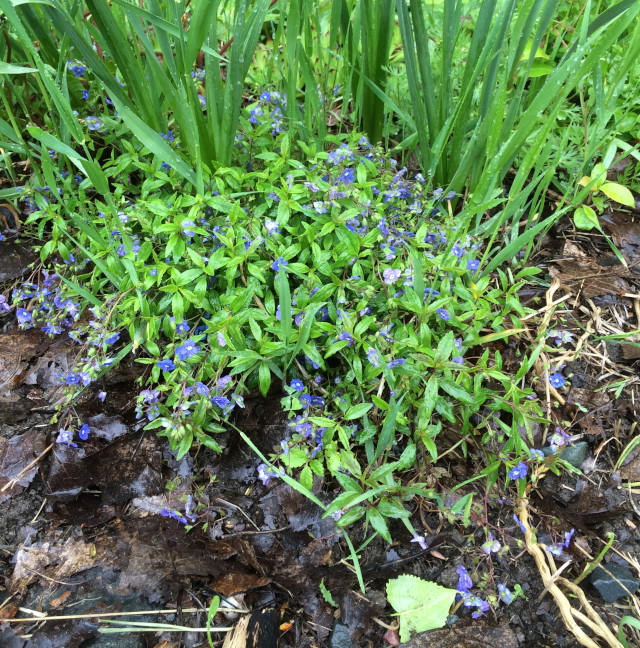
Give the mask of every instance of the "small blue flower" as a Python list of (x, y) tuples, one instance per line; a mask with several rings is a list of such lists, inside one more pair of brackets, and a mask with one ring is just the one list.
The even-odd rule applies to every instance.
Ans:
[(81, 95), (82, 93), (82, 97), (84, 100), (88, 100), (90, 95), (89, 92), (89, 90), (83, 89)]
[(468, 573), (467, 569), (463, 565), (459, 565), (456, 570), (456, 572), (459, 576), (458, 582), (456, 587), (457, 591), (463, 594), (468, 594), (471, 587), (473, 587), (473, 582)]
[(176, 332), (181, 335), (188, 333), (190, 329), (190, 327), (187, 321), (183, 320), (176, 327)]
[(439, 317), (444, 321), (448, 321), (451, 317), (447, 310), (443, 308), (439, 308), (436, 312)]
[(283, 267), (288, 265), (288, 262), (282, 257), (277, 257), (275, 261), (272, 264), (272, 269), (278, 273), (282, 266)]
[(227, 343), (225, 337), (224, 333), (221, 331), (217, 333), (217, 340), (220, 347), (225, 347)]
[(17, 308), (16, 312), (16, 316), (19, 324), (21, 326), (31, 321), (32, 319), (32, 314), (28, 310), (21, 308)]
[(176, 354), (181, 361), (185, 361), (185, 360), (198, 354), (200, 350), (199, 348), (192, 339), (187, 339), (184, 344), (178, 346), (175, 350)]
[(509, 604), (513, 601), (513, 594), (506, 586), (502, 584), (498, 584), (497, 589), (498, 589), (499, 597), (504, 603)]
[(265, 220), (265, 227), (267, 230), (268, 234), (272, 235), (280, 232), (279, 225), (277, 221), (267, 220), (269, 219)]
[(303, 392), (304, 390), (304, 385), (301, 380), (297, 379), (293, 379), (290, 384), (291, 388), (298, 392)]
[(172, 168), (171, 167), (169, 163), (164, 162), (160, 165), (163, 170), (168, 171)]
[(107, 394), (105, 391), (100, 391), (97, 396), (100, 401), (103, 402), (105, 401)]
[(376, 350), (372, 347), (368, 349), (367, 353), (367, 357), (369, 361), (372, 365), (376, 367), (380, 367), (378, 354)]
[(104, 127), (104, 123), (96, 116), (87, 116), (85, 119), (85, 123), (88, 129), (92, 131), (96, 131), (100, 130)]
[(524, 462), (519, 462), (517, 466), (514, 467), (509, 471), (508, 476), (511, 479), (518, 479), (525, 478), (528, 473), (528, 468)]
[(157, 276), (158, 272), (158, 269), (156, 268), (152, 268), (150, 271), (150, 276)]
[(90, 429), (88, 424), (83, 424), (79, 431), (79, 437), (85, 442), (88, 438), (90, 433)]
[(563, 387), (565, 384), (565, 378), (559, 373), (555, 373), (549, 377), (549, 384), (553, 387), (557, 389)]
[(165, 359), (158, 362), (157, 365), (161, 370), (166, 371), (171, 371), (175, 369), (175, 365), (171, 359)]
[(399, 269), (394, 269), (388, 268), (383, 271), (383, 281), (388, 285), (395, 283), (400, 277), (403, 272)]
[(105, 343), (108, 345), (114, 344), (119, 338), (120, 334), (120, 332), (115, 332), (105, 339)]
[(191, 229), (196, 227), (196, 225), (193, 221), (189, 220), (185, 220), (181, 222), (182, 234), (188, 238), (192, 238), (197, 234)]
[(73, 443), (73, 431), (64, 429), (60, 428), (58, 436), (56, 439), (56, 443), (65, 444), (74, 447), (78, 447), (77, 444)]
[(424, 536), (421, 536), (414, 532), (412, 538), (410, 542), (413, 543), (417, 543), (420, 547), (422, 550), (426, 550), (428, 547)]
[(480, 262), (477, 260), (468, 260), (466, 266), (467, 270), (471, 271), (472, 272), (476, 272), (480, 266)]

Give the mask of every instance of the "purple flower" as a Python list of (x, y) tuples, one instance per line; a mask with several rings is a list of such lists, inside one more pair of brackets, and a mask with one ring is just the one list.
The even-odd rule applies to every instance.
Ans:
[(400, 277), (403, 272), (399, 269), (394, 269), (388, 268), (383, 271), (383, 281), (388, 285), (395, 283)]
[(277, 221), (267, 220), (269, 219), (265, 220), (265, 227), (267, 230), (268, 234), (272, 235), (280, 232), (279, 225)]
[(450, 319), (450, 315), (447, 310), (443, 308), (439, 308), (436, 312), (439, 317), (444, 321), (448, 321)]
[(229, 400), (225, 397), (216, 395), (211, 398), (211, 402), (217, 406), (224, 410), (228, 408), (231, 404)]
[(344, 511), (342, 509), (339, 509), (330, 515), (335, 521), (337, 521), (344, 515)]
[(84, 442), (88, 439), (90, 431), (90, 429), (88, 424), (83, 424), (79, 431), (79, 436)]
[(223, 332), (219, 331), (217, 334), (217, 340), (220, 347), (225, 347), (227, 343)]
[(473, 272), (477, 271), (481, 263), (477, 260), (468, 260), (466, 266), (467, 270), (469, 270)]
[(523, 462), (519, 462), (517, 466), (514, 467), (509, 471), (508, 476), (511, 479), (520, 479), (526, 477), (528, 473), (527, 465)]
[(516, 513), (514, 513), (513, 516), (513, 518), (516, 523), (524, 534), (527, 530), (521, 521)]
[(185, 361), (187, 359), (196, 355), (200, 350), (199, 348), (192, 339), (187, 339), (183, 345), (178, 346), (175, 350), (176, 354), (181, 361)]
[(456, 572), (459, 576), (458, 582), (456, 587), (457, 591), (464, 594), (468, 594), (470, 588), (473, 587), (473, 582), (470, 577), (467, 570), (463, 565), (459, 565), (456, 570)]
[(107, 394), (105, 391), (100, 391), (97, 396), (98, 399), (102, 402), (104, 402), (106, 398)]
[(89, 94), (89, 90), (83, 89), (81, 95), (82, 93), (82, 97), (84, 100), (88, 100), (90, 95)]
[(489, 532), (489, 539), (482, 545), (482, 549), (485, 554), (489, 555), (492, 553), (497, 553), (501, 548), (501, 543), (494, 539), (492, 534)]
[(258, 477), (264, 485), (267, 485), (270, 480), (274, 477), (281, 476), (282, 473), (273, 468), (270, 468), (267, 464), (263, 463), (257, 467), (258, 473)]
[(376, 350), (374, 348), (370, 347), (367, 352), (367, 357), (369, 361), (372, 365), (376, 367), (380, 367), (378, 354)]
[(499, 597), (504, 603), (509, 604), (513, 601), (513, 594), (506, 586), (502, 584), (498, 584), (497, 588), (499, 593)]
[(304, 385), (301, 380), (297, 379), (293, 379), (290, 384), (291, 388), (298, 392), (303, 392), (304, 390)]
[(244, 399), (243, 396), (234, 392), (233, 394), (232, 392), (232, 399), (238, 407), (243, 408), (245, 407)]
[(157, 365), (161, 370), (166, 371), (171, 371), (175, 369), (175, 365), (171, 359), (163, 359), (157, 363)]
[(18, 320), (19, 325), (21, 326), (31, 321), (32, 317), (31, 313), (27, 310), (22, 308), (17, 308), (16, 312), (16, 316)]
[(95, 116), (87, 116), (85, 119), (85, 123), (88, 129), (92, 131), (96, 131), (102, 129), (104, 126), (103, 122), (99, 118)]
[(347, 346), (351, 346), (352, 342), (353, 344), (353, 339), (352, 335), (348, 332), (343, 332), (338, 335), (337, 340), (340, 341), (346, 341), (348, 342)]
[(555, 373), (549, 377), (549, 384), (553, 387), (557, 389), (563, 387), (565, 384), (565, 378), (559, 373)]
[(412, 540), (410, 542), (414, 543), (414, 542), (419, 544), (419, 545), (422, 550), (426, 550), (427, 549), (427, 545), (424, 536), (421, 536), (414, 532)]
[(64, 429), (60, 428), (58, 436), (56, 439), (56, 443), (65, 444), (74, 447), (78, 447), (77, 444), (73, 443), (73, 431)]
[(397, 366), (403, 365), (406, 363), (406, 359), (402, 358), (401, 359), (391, 360), (388, 364), (388, 368), (391, 369)]

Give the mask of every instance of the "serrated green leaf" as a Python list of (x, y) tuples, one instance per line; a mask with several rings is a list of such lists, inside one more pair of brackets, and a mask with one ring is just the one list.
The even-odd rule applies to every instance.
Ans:
[(386, 588), (388, 601), (398, 614), (400, 625), (400, 639), (403, 643), (409, 641), (413, 633), (423, 632), (444, 626), (451, 607), (455, 599), (456, 590), (442, 587), (433, 582), (425, 581), (415, 576), (409, 575), (403, 575), (389, 581)]

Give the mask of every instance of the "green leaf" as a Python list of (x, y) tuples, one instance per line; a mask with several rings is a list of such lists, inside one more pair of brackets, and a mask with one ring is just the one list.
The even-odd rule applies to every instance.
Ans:
[(322, 579), (319, 588), (322, 595), (326, 602), (330, 604), (333, 607), (338, 607), (335, 602), (330, 592), (324, 584), (324, 579)]
[(594, 228), (600, 229), (600, 226), (598, 218), (594, 210), (590, 207), (586, 205), (581, 205), (574, 211), (574, 223), (576, 228), (581, 230), (588, 231)]
[(36, 68), (27, 67), (15, 65), (0, 61), (0, 75), (7, 74), (19, 74), (34, 73), (38, 73), (38, 69)]
[(444, 626), (451, 607), (455, 599), (456, 590), (442, 587), (433, 582), (425, 581), (415, 576), (409, 575), (403, 575), (389, 581), (386, 588), (388, 601), (398, 614), (400, 625), (400, 639), (403, 643), (409, 641), (413, 633), (423, 632)]
[(620, 184), (611, 182), (608, 182), (601, 185), (599, 189), (611, 199), (621, 204), (631, 207), (635, 207), (635, 201), (630, 190)]
[(389, 543), (393, 542), (392, 541), (388, 528), (383, 516), (381, 515), (379, 511), (373, 508), (369, 508), (367, 511), (367, 519), (373, 528), (383, 539)]
[(267, 364), (262, 362), (259, 367), (259, 387), (261, 392), (264, 397), (266, 397), (271, 383), (271, 373)]
[(364, 415), (373, 407), (373, 403), (360, 403), (349, 408), (344, 416), (345, 420), (351, 420), (360, 418)]

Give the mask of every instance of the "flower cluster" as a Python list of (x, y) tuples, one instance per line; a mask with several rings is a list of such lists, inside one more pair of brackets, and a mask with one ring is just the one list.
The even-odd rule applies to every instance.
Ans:
[[(25, 282), (13, 290), (12, 297), (12, 303), (17, 308), (15, 312), (19, 327), (23, 329), (29, 329), (37, 326), (51, 336), (59, 334), (73, 326), (80, 313), (80, 303), (63, 294), (61, 282), (57, 273), (50, 273), (44, 268), (38, 283)], [(10, 310), (5, 297), (0, 306), (5, 313)]]

